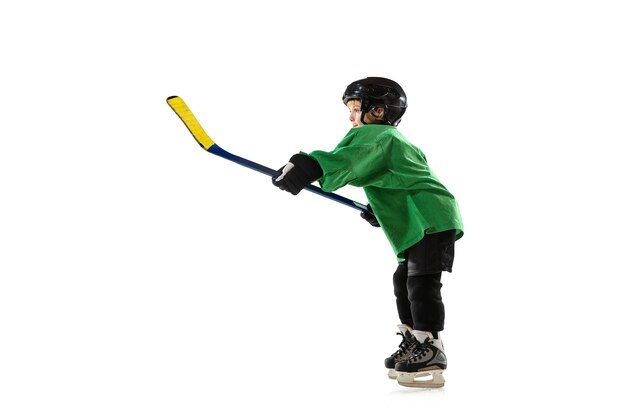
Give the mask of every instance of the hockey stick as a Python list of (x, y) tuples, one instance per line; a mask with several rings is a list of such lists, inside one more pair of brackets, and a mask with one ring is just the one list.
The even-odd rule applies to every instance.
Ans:
[[(275, 179), (280, 173), (272, 169), (230, 153), (220, 147), (209, 137), (184, 101), (179, 96), (172, 96), (167, 98), (167, 103), (179, 117), (202, 148), (211, 153), (246, 167), (270, 176)], [(324, 191), (318, 187), (313, 185), (309, 185), (304, 188), (314, 193), (361, 211), (367, 211), (367, 206), (336, 194)]]

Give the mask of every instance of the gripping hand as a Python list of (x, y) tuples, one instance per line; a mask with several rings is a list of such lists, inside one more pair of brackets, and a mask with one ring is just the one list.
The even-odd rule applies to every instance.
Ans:
[(272, 180), (273, 184), (282, 190), (287, 191), (294, 195), (296, 195), (305, 187), (322, 176), (323, 172), (319, 164), (316, 160), (305, 154), (296, 154), (291, 157), (289, 161), (284, 167), (280, 169), (280, 175), (276, 178)]
[(371, 207), (368, 203), (367, 207), (368, 211), (362, 211), (361, 213), (361, 217), (367, 221), (370, 225), (376, 227), (380, 227), (380, 225)]

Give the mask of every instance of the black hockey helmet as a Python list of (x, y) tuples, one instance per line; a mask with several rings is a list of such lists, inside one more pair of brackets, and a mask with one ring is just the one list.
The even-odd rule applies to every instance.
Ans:
[(380, 77), (368, 77), (366, 78), (352, 82), (346, 89), (343, 95), (343, 100), (344, 104), (353, 99), (360, 99), (362, 113), (361, 120), (364, 124), (364, 115), (374, 107), (383, 107), (385, 111), (384, 123), (394, 126), (398, 125), (407, 107), (407, 99), (403, 90), (399, 84), (389, 79)]

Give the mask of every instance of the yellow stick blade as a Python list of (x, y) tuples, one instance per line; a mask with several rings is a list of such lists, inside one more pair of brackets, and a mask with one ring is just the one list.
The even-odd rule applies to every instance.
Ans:
[(204, 130), (192, 112), (183, 100), (183, 99), (177, 96), (172, 96), (166, 99), (168, 104), (180, 118), (198, 143), (207, 151), (215, 143)]

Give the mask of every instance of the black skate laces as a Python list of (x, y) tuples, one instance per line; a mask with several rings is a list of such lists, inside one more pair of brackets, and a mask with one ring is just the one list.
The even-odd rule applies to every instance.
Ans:
[(408, 337), (407, 338), (405, 334), (399, 332), (395, 334), (402, 336), (403, 340), (402, 341), (399, 345), (399, 349), (394, 353), (392, 355), (393, 359), (394, 358), (398, 357), (404, 354), (408, 351), (417, 343), (420, 343), (412, 336)]
[(411, 361), (422, 359), (430, 350), (433, 344), (433, 340), (428, 337), (424, 341), (420, 343), (420, 342), (416, 340), (417, 345), (413, 353), (409, 359)]

